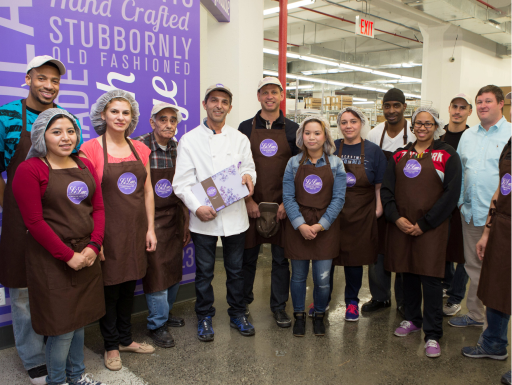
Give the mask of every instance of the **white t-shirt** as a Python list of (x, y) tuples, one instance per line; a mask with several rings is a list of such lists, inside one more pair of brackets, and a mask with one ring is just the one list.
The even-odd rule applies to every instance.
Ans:
[[(405, 146), (403, 140), (404, 133), (402, 129), (398, 135), (393, 138), (390, 137), (386, 131), (382, 147), (382, 150), (393, 152), (400, 148)], [(368, 135), (366, 139), (380, 146), (381, 137), (385, 126), (385, 122), (382, 122), (373, 128)], [(407, 143), (416, 141), (415, 135), (410, 131), (411, 123), (408, 121), (406, 121), (407, 127)]]

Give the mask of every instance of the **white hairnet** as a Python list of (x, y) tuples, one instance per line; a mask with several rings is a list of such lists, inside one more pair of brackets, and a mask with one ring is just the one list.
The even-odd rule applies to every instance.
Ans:
[(443, 135), (444, 135), (446, 131), (444, 129), (445, 124), (444, 123), (439, 117), (439, 113), (434, 107), (422, 106), (415, 110), (415, 111), (412, 117), (412, 127), (414, 130), (414, 123), (418, 114), (421, 112), (426, 112), (430, 114), (434, 119), (438, 127), (437, 128), (434, 134), (434, 140), (440, 139), (439, 138)]
[(310, 115), (305, 118), (300, 124), (298, 129), (296, 133), (296, 144), (300, 149), (304, 150), (303, 134), (304, 128), (307, 123), (311, 121), (316, 121), (321, 122), (325, 129), (326, 140), (324, 144), (324, 148), (323, 151), (328, 155), (332, 155), (336, 148), (330, 130), (330, 124), (326, 119), (319, 115)]
[(75, 117), (65, 110), (57, 108), (50, 108), (40, 113), (39, 115), (32, 125), (31, 134), (31, 140), (32, 144), (27, 156), (26, 159), (29, 159), (33, 157), (45, 157), (47, 154), (47, 149), (45, 139), (45, 133), (50, 122), (57, 117), (66, 117), (71, 121), (75, 129), (77, 136), (76, 149), (78, 152), (81, 134), (81, 131), (76, 122)]
[(132, 116), (132, 120), (126, 131), (125, 136), (129, 136), (135, 129), (138, 123), (140, 114), (139, 109), (139, 105), (134, 98), (129, 92), (119, 89), (115, 89), (100, 96), (96, 102), (91, 108), (90, 119), (95, 130), (98, 135), (103, 135), (106, 131), (106, 121), (102, 119), (101, 114), (104, 110), (107, 104), (114, 98), (123, 98), (130, 104), (133, 112)]
[(371, 130), (371, 128), (368, 119), (361, 110), (356, 107), (349, 106), (344, 108), (339, 112), (337, 119), (337, 124), (338, 128), (340, 128), (340, 124), (341, 118), (344, 113), (348, 111), (352, 111), (358, 116), (361, 121), (361, 128), (360, 135), (363, 140), (367, 138), (366, 137)]

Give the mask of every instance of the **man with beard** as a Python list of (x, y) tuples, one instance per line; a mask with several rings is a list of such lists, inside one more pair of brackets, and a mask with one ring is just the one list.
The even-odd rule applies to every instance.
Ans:
[[(285, 328), (290, 327), (291, 321), (285, 310), (286, 304), (289, 297), (290, 274), (288, 259), (284, 258), (283, 237), (286, 214), (282, 200), (282, 189), (284, 172), (289, 159), (300, 152), (295, 142), (298, 124), (284, 117), (280, 109), (280, 103), (285, 97), (280, 81), (273, 77), (266, 77), (259, 82), (257, 96), (262, 108), (254, 117), (241, 123), (238, 130), (246, 135), (250, 141), (257, 174), (264, 176), (255, 187), (254, 197), (245, 198), (250, 226), (246, 233), (243, 268), (244, 272), (244, 291), (245, 315), (249, 315), (249, 305), (254, 299), (253, 288), (256, 271), (256, 266), (261, 244), (266, 243), (271, 243), (272, 261), (270, 307), (278, 326)], [(258, 230), (258, 221), (262, 222), (260, 209), (262, 201), (266, 205), (271, 203), (275, 211), (275, 227), (279, 226), (279, 230), (266, 233)]]
[[(407, 106), (404, 94), (400, 89), (392, 88), (384, 95), (382, 108), (386, 121), (378, 125), (371, 130), (366, 139), (380, 146), (388, 160), (396, 150), (407, 145), (407, 143), (414, 143), (416, 138), (411, 129), (411, 123), (404, 118), (404, 113)], [(391, 273), (384, 270), (384, 247), (386, 231), (386, 221), (383, 215), (378, 219), (379, 237), (379, 255), (376, 263), (369, 266), (369, 285), (372, 299), (364, 304), (361, 309), (364, 312), (371, 312), (391, 305)], [(395, 297), (397, 304), (397, 309), (404, 317), (403, 302), (403, 293), (402, 274), (397, 274), (395, 280)]]
[[(0, 107), (0, 172), (7, 171), (7, 184), (0, 177), (0, 204), (3, 210), (2, 217), (2, 235), (0, 243), (0, 283), (9, 289), (11, 303), (12, 321), (17, 351), (30, 378), (31, 384), (46, 384), (47, 369), (45, 362), (45, 354), (44, 337), (36, 334), (32, 328), (26, 276), (25, 253), (25, 243), (26, 229), (12, 191), (12, 182), (17, 168), (25, 159), (31, 146), (30, 134), (33, 123), (41, 112), (51, 108), (61, 108), (53, 102), (58, 96), (61, 76), (67, 72), (63, 63), (50, 56), (37, 56), (28, 63), (25, 79), (26, 84), (29, 88), (28, 98), (11, 102)], [(77, 150), (83, 142), (80, 136)]]
[(215, 254), (217, 241), (220, 235), (223, 246), (224, 265), (226, 272), (227, 301), (229, 305), (230, 326), (237, 329), (244, 336), (251, 336), (255, 334), (254, 327), (248, 322), (244, 313), (245, 309), (243, 302), (243, 275), (242, 268), (245, 239), (245, 231), (250, 227), (244, 199), (242, 199), (216, 212), (213, 208), (198, 200), (192, 192), (192, 186), (233, 165), (237, 166), (243, 182), (247, 187), (251, 196), (256, 182), (256, 174), (249, 141), (246, 136), (226, 124), (226, 118), (232, 107), (232, 92), (222, 84), (215, 84), (206, 90), (203, 106), (208, 115), (199, 126), (185, 134), (181, 139), (177, 151), (176, 171), (172, 185), (176, 194), (192, 213), (189, 227), (195, 248), (196, 266), (195, 288), (197, 297), (195, 307), (198, 320), (198, 340), (203, 341), (213, 341), (214, 337), (212, 318), (215, 314), (213, 288), (211, 283), (214, 275)]

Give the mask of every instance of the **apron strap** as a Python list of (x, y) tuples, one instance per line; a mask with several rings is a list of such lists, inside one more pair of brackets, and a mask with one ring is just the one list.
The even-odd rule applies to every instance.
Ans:
[(80, 169), (82, 169), (82, 170), (87, 168), (85, 164), (83, 162), (78, 156), (72, 155), (71, 156), (72, 160), (73, 159)]
[(131, 150), (132, 150), (133, 153), (137, 160), (141, 161), (142, 162), (140, 158), (131, 141), (129, 138), (125, 138), (129, 145)]
[(380, 145), (379, 145), (382, 150), (383, 142), (388, 126), (388, 124), (386, 120), (385, 124), (381, 138), (380, 143)]
[(51, 165), (47, 159), (46, 155), (43, 159), (44, 163), (45, 162), (49, 168), (49, 170), (53, 170), (52, 169)]
[[(104, 162), (104, 169), (108, 162), (108, 155), (106, 142), (106, 138), (105, 134), (103, 134), (102, 139), (103, 146)], [(138, 154), (130, 140), (127, 138), (125, 138), (131, 150), (135, 157), (138, 161), (142, 161), (141, 160)]]
[(407, 143), (407, 121), (408, 120), (404, 119), (404, 129), (403, 144), (406, 145)]
[[(361, 164), (365, 165), (364, 164), (365, 155), (364, 146), (364, 139), (361, 138), (361, 156), (360, 154)], [(338, 153), (338, 155), (341, 159), (343, 145), (344, 143), (344, 139), (341, 139), (340, 147)]]

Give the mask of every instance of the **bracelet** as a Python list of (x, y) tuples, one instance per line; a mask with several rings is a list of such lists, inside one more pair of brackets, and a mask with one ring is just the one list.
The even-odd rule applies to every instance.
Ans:
[(91, 245), (95, 247), (95, 249), (96, 247), (98, 251), (101, 251), (101, 246), (99, 246), (96, 242), (92, 242), (92, 241), (87, 244), (90, 245)]

